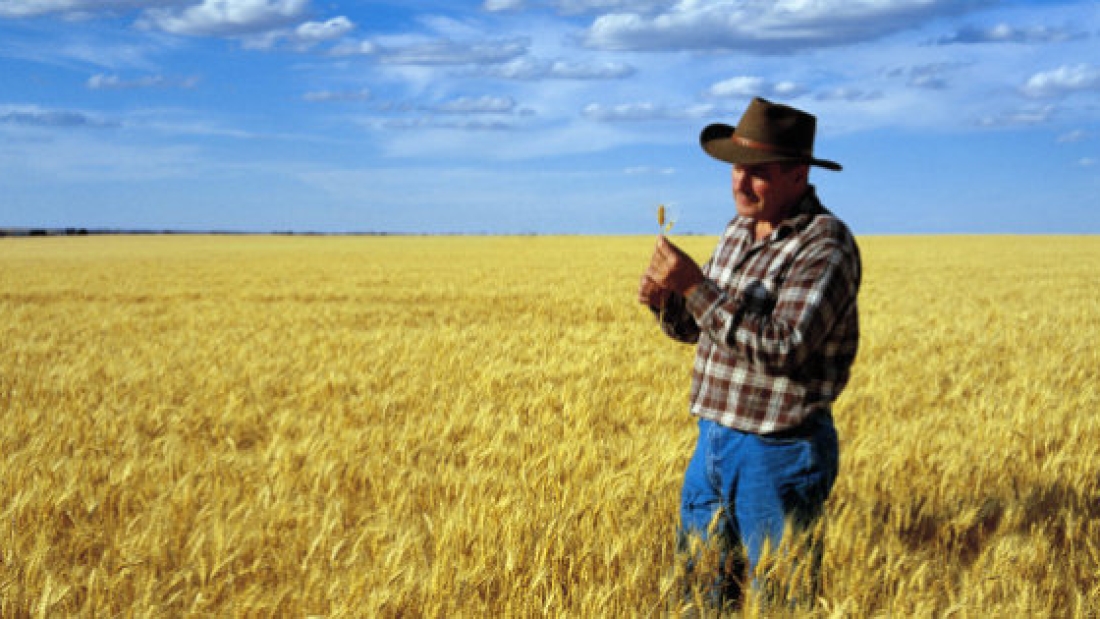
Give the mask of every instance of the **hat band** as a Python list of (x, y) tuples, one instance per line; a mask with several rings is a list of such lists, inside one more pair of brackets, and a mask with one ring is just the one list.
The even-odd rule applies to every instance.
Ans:
[(730, 138), (741, 146), (748, 148), (786, 156), (803, 157), (812, 158), (812, 149), (791, 149), (757, 141), (734, 134)]

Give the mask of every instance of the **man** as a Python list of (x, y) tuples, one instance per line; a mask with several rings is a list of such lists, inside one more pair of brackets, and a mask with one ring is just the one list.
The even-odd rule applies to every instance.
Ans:
[[(708, 125), (699, 136), (702, 147), (711, 157), (732, 164), (732, 189), (738, 215), (729, 223), (711, 259), (702, 267), (661, 235), (641, 282), (638, 300), (653, 309), (665, 333), (680, 341), (697, 344), (690, 397), (690, 412), (698, 418), (699, 438), (683, 482), (679, 539), (689, 573), (700, 571), (693, 537), (719, 546), (720, 560), (714, 580), (707, 585), (710, 602), (723, 605), (738, 599), (745, 564), (736, 560), (745, 552), (751, 574), (767, 548), (777, 549), (787, 524), (795, 531), (808, 532), (821, 514), (838, 469), (838, 445), (830, 408), (846, 384), (859, 342), (857, 299), (862, 261), (849, 228), (822, 206), (808, 178), (810, 165), (840, 171), (840, 164), (812, 156), (816, 117), (802, 111), (758, 98), (751, 102), (736, 128), (721, 124)], [(808, 552), (812, 584), (799, 595), (815, 596), (821, 548), (819, 535)], [(777, 582), (759, 582), (774, 593)]]

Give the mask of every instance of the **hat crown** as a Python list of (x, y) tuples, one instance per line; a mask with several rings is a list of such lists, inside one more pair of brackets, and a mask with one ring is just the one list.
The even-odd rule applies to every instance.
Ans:
[(776, 104), (761, 98), (757, 97), (749, 105), (736, 128), (736, 134), (743, 138), (776, 148), (811, 155), (816, 128), (816, 118), (812, 115), (783, 104)]
[(736, 165), (750, 165), (777, 162), (796, 162), (817, 166), (836, 171), (843, 169), (841, 165), (833, 161), (814, 157), (813, 151), (816, 128), (816, 116), (786, 105), (776, 104), (756, 96), (749, 104), (736, 127), (721, 123), (716, 123), (706, 126), (700, 134), (699, 140), (703, 150), (716, 159)]

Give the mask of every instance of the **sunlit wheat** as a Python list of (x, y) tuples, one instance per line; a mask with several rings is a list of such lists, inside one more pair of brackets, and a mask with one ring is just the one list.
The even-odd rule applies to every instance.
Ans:
[[(689, 610), (675, 599), (674, 530), (681, 476), (694, 441), (694, 424), (685, 409), (693, 350), (661, 337), (649, 312), (636, 303), (636, 285), (652, 250), (652, 238), (208, 237), (89, 237), (0, 239), (0, 617), (324, 616), (333, 617), (655, 617)], [(835, 407), (841, 442), (841, 475), (827, 505), (823, 590), (813, 606), (818, 617), (1096, 617), (1100, 606), (1100, 240), (1094, 237), (876, 237), (860, 239), (866, 269), (862, 291), (863, 343), (850, 386)], [(679, 244), (702, 261), (716, 239), (685, 236)], [(744, 615), (762, 614), (758, 600), (748, 600)]]

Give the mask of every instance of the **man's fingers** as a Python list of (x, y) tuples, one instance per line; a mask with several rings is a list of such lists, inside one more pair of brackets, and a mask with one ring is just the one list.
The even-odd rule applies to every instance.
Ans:
[(670, 242), (664, 236), (659, 236), (653, 255), (653, 264), (666, 264), (677, 255)]
[(662, 235), (658, 239), (656, 253), (658, 254), (667, 261), (677, 261), (686, 255), (679, 248)]
[(658, 235), (656, 244), (655, 253), (662, 254), (667, 254), (671, 245), (667, 238), (663, 235)]
[(658, 286), (647, 275), (643, 275), (639, 285), (638, 294), (638, 299), (641, 304), (652, 305), (653, 301), (657, 294)]

